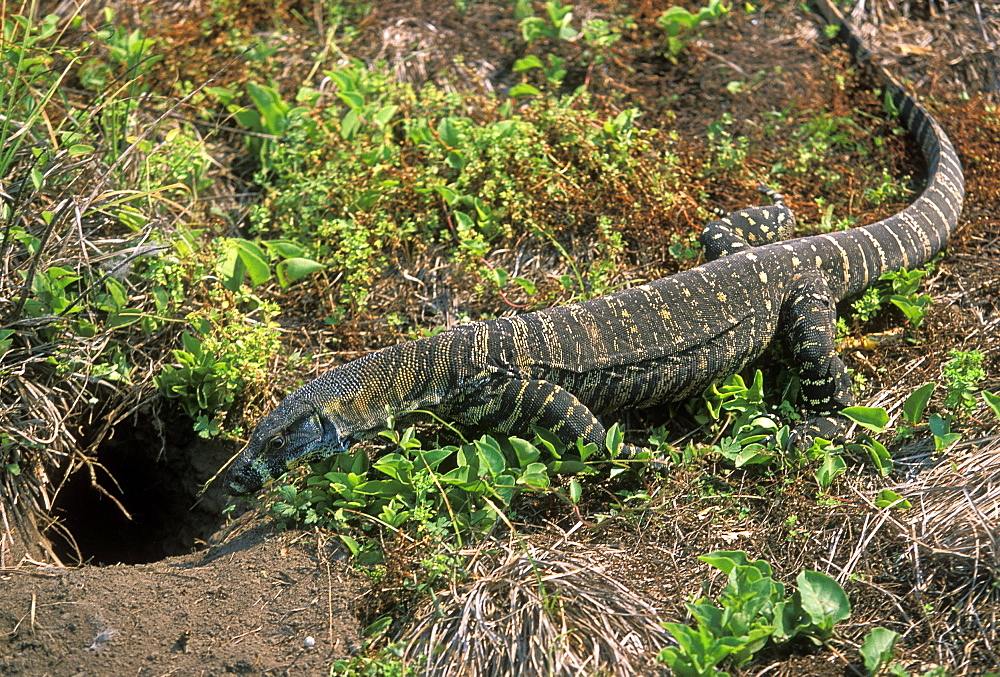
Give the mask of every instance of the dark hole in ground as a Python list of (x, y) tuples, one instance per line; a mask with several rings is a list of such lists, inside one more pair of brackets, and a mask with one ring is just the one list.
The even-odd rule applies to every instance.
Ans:
[[(52, 513), (62, 525), (47, 532), (57, 555), (66, 563), (89, 563), (101, 565), (147, 563), (197, 550), (222, 525), (225, 500), (220, 487), (212, 487), (200, 500), (197, 494), (202, 484), (217, 471), (231, 453), (224, 444), (199, 438), (185, 420), (170, 423), (162, 434), (153, 427), (150, 416), (118, 425), (111, 436), (99, 446), (94, 470), (97, 488), (86, 468), (73, 474), (57, 495)], [(129, 513), (129, 520), (116, 501)]]

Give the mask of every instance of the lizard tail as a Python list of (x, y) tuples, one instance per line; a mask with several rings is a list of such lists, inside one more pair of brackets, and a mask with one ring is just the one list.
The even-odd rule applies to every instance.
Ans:
[[(862, 268), (843, 278), (850, 281), (838, 296), (842, 298), (855, 295), (878, 280), (883, 273), (902, 268), (912, 268), (927, 262), (943, 247), (946, 240), (956, 230), (963, 203), (965, 189), (961, 164), (954, 147), (937, 121), (879, 62), (854, 31), (839, 9), (828, 0), (814, 0), (816, 7), (829, 25), (839, 27), (839, 37), (846, 45), (853, 59), (860, 64), (868, 66), (882, 81), (903, 125), (918, 141), (927, 166), (927, 183), (921, 195), (903, 211), (873, 224), (838, 234), (848, 236), (841, 242), (848, 254), (857, 253), (862, 255), (854, 259)], [(858, 246), (859, 252), (851, 252), (852, 244)]]

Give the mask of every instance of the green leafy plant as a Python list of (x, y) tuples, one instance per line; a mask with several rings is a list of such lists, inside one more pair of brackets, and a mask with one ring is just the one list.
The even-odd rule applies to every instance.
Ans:
[(658, 18), (657, 23), (664, 32), (666, 39), (667, 54), (670, 59), (675, 62), (679, 55), (697, 34), (697, 30), (702, 24), (716, 20), (728, 14), (729, 8), (720, 0), (709, 0), (708, 4), (702, 7), (694, 14), (683, 7), (671, 6)]
[(976, 409), (977, 405), (975, 394), (978, 390), (978, 384), (985, 378), (986, 374), (982, 366), (984, 355), (978, 351), (963, 351), (955, 349), (948, 352), (951, 358), (942, 367), (942, 373), (945, 383), (946, 392), (943, 402), (943, 407), (953, 412), (958, 416), (969, 415)]
[(875, 627), (867, 634), (860, 649), (866, 670), (869, 676), (877, 675), (884, 665), (890, 661), (894, 654), (895, 646), (900, 638), (900, 634), (882, 627)]
[[(576, 297), (602, 293), (625, 248), (601, 196), (643, 192), (651, 203), (670, 201), (677, 160), (666, 151), (651, 175), (646, 161), (654, 134), (635, 125), (639, 112), (631, 108), (605, 117), (564, 104), (554, 94), (518, 111), (495, 100), (478, 102), (474, 118), (460, 98), (427, 84), (418, 92), (358, 63), (328, 73), (338, 95), (314, 101), (307, 91), (297, 98), (308, 107), (309, 115), (287, 113), (281, 143), (269, 147), (266, 164), (257, 175), (264, 196), (251, 212), (252, 235), (300, 244), (303, 257), (326, 265), (332, 276), (344, 275), (335, 292), (348, 305), (361, 306), (372, 283), (389, 266), (393, 251), (442, 246), (455, 263), (481, 272), (491, 249), (508, 241), (514, 233), (530, 233), (540, 244), (561, 251), (572, 271), (568, 289)], [(563, 234), (576, 217), (541, 207), (554, 199), (592, 204), (599, 232), (608, 246), (587, 266), (568, 254)], [(485, 280), (502, 290), (501, 280), (487, 271)], [(555, 300), (538, 295), (530, 299), (540, 305)]]
[[(897, 432), (897, 438), (908, 438), (913, 436), (920, 428), (927, 405), (936, 387), (936, 383), (930, 382), (921, 386), (908, 396), (904, 402), (902, 408), (904, 423)], [(932, 435), (936, 451), (942, 451), (961, 439), (961, 434), (950, 431), (953, 417), (949, 415), (943, 416), (938, 413), (932, 413), (928, 418), (927, 428)], [(964, 382), (960, 385), (956, 382), (957, 393), (964, 393), (968, 384)], [(976, 405), (973, 397), (972, 404)]]
[(272, 278), (271, 259), (279, 259), (274, 269), (281, 288), (287, 288), (291, 283), (312, 273), (324, 269), (324, 265), (302, 255), (306, 252), (303, 247), (294, 242), (286, 240), (263, 241), (259, 244), (242, 238), (225, 238), (221, 240), (222, 252), (218, 264), (224, 287), (236, 293), (248, 276), (253, 287), (263, 284)]
[[(727, 378), (723, 383), (710, 385), (702, 397), (706, 405), (706, 411), (700, 418), (703, 423), (720, 419), (725, 413), (728, 426), (734, 434), (722, 438), (718, 444), (718, 451), (726, 458), (734, 462), (737, 468), (746, 465), (770, 463), (776, 454), (768, 448), (767, 442), (780, 432), (779, 425), (767, 412), (763, 391), (763, 373), (757, 369), (751, 386), (747, 386), (740, 374)], [(787, 430), (782, 433), (783, 438), (787, 436)]]
[(573, 14), (572, 15), (573, 5), (564, 5), (558, 0), (547, 0), (544, 7), (546, 13), (545, 17), (525, 16), (520, 22), (522, 36), (526, 42), (530, 44), (542, 39), (547, 39), (554, 42), (573, 40), (580, 33), (572, 26)]
[(194, 314), (188, 318), (197, 329), (197, 334), (185, 332), (181, 335), (182, 347), (173, 351), (175, 364), (164, 365), (160, 373), (154, 376), (154, 382), (164, 396), (178, 400), (183, 410), (195, 423), (195, 430), (205, 438), (221, 433), (221, 421), (218, 415), (227, 412), (236, 396), (247, 383), (264, 381), (264, 366), (278, 349), (278, 335), (272, 319), (277, 313), (277, 307), (257, 301), (259, 320), (251, 321), (237, 310), (219, 314), (210, 312)]
[(724, 675), (716, 666), (727, 660), (737, 666), (746, 665), (767, 643), (782, 643), (797, 637), (807, 637), (818, 644), (833, 636), (834, 626), (850, 616), (850, 602), (842, 587), (833, 579), (819, 572), (804, 570), (796, 577), (797, 589), (790, 596), (786, 594), (784, 584), (774, 580), (771, 566), (763, 560), (751, 560), (742, 551), (719, 551), (698, 558), (727, 574), (728, 582), (714, 601), (706, 597), (686, 605), (695, 623), (695, 628), (674, 623), (664, 625), (679, 645), (663, 649), (658, 657), (675, 675), (697, 677)]
[(913, 327), (918, 330), (932, 303), (932, 298), (928, 295), (918, 293), (920, 282), (928, 271), (922, 269), (912, 270), (887, 271), (880, 279), (884, 284), (867, 289), (860, 298), (854, 301), (852, 305), (858, 319), (863, 322), (867, 322), (874, 318), (887, 302), (899, 308)]
[[(401, 433), (391, 429), (381, 433), (398, 449), (371, 462), (363, 448), (338, 454), (314, 464), (304, 487), (286, 483), (276, 488), (271, 507), (272, 513), (285, 520), (324, 525), (337, 530), (347, 547), (363, 562), (379, 561), (380, 556), (375, 539), (357, 539), (378, 527), (406, 533), (413, 538), (429, 538), (436, 542), (459, 542), (490, 529), (519, 493), (548, 491), (555, 474), (592, 473), (598, 447), (580, 442), (570, 449), (547, 431), (538, 430), (534, 441), (486, 436), (462, 445), (425, 449), (411, 426)], [(612, 459), (617, 457), (622, 441), (620, 430), (614, 425), (608, 432), (606, 447)], [(582, 485), (571, 480), (563, 494), (571, 504), (581, 499)], [(612, 475), (627, 468), (620, 464)]]
[(881, 279), (890, 280), (892, 292), (887, 299), (899, 308), (916, 330), (920, 327), (932, 301), (929, 295), (917, 293), (921, 279), (926, 275), (926, 271), (918, 269), (909, 271), (905, 270), (885, 273)]
[(883, 298), (882, 294), (877, 287), (868, 287), (860, 297), (851, 303), (851, 306), (855, 312), (856, 317), (863, 322), (868, 322), (876, 316), (883, 306)]

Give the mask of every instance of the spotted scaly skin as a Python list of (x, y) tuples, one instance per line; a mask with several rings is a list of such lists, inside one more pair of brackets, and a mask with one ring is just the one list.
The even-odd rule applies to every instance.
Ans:
[[(839, 410), (853, 403), (847, 369), (834, 350), (835, 302), (862, 293), (886, 272), (921, 265), (939, 251), (956, 226), (965, 194), (962, 170), (954, 148), (934, 118), (874, 61), (838, 12), (825, 0), (817, 0), (821, 12), (832, 25), (838, 25), (855, 59), (869, 63), (883, 79), (905, 126), (917, 138), (928, 165), (928, 184), (918, 199), (899, 214), (853, 230), (789, 240), (795, 221), (779, 195), (764, 189), (774, 204), (738, 210), (708, 224), (701, 237), (709, 262), (672, 276), (592, 300), (508, 318), (470, 324), (430, 337), (386, 348), (336, 368), (298, 389), (260, 422), (226, 478), (232, 494), (253, 493), (297, 463), (329, 456), (379, 432), (388, 416), (430, 408), (461, 423), (508, 433), (525, 433), (532, 424), (550, 429), (569, 444), (579, 437), (602, 446), (606, 431), (596, 415), (625, 408), (641, 408), (695, 396), (710, 384), (739, 371), (761, 355), (778, 336), (788, 345), (800, 373), (805, 420), (792, 434), (799, 445), (817, 436), (837, 437), (845, 426)], [(625, 455), (634, 455), (641, 448), (625, 445)]]

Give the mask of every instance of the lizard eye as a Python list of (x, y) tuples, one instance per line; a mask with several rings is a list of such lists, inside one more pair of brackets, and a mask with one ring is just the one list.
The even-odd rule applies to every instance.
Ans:
[(283, 447), (285, 442), (283, 437), (279, 436), (270, 439), (269, 446), (271, 450), (279, 450)]

